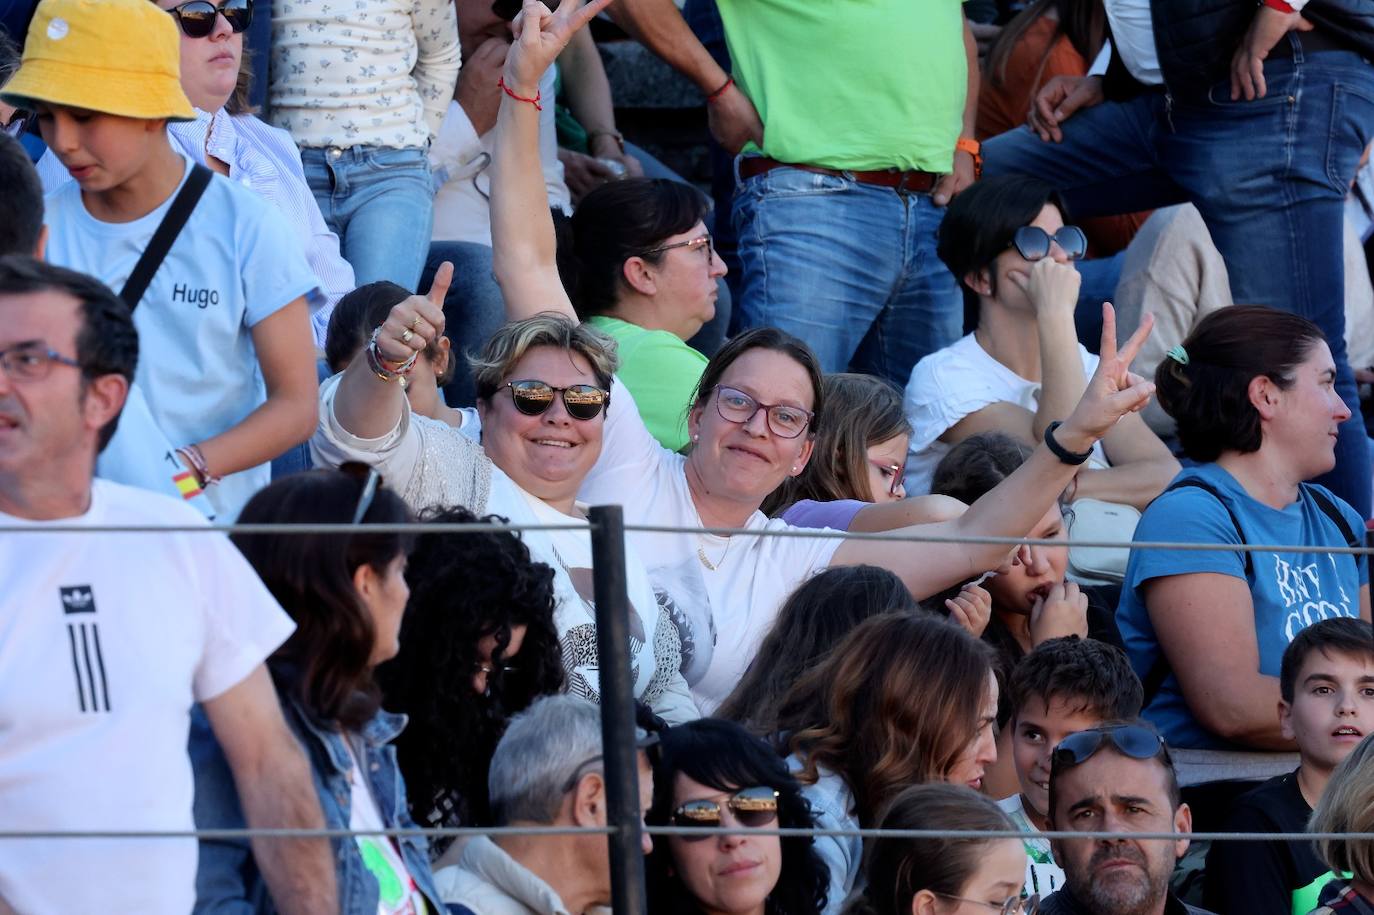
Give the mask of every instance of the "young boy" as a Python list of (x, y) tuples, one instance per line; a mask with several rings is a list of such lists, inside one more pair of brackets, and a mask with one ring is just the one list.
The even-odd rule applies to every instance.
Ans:
[[(1226, 826), (1228, 831), (1301, 834), (1334, 769), (1374, 727), (1374, 631), (1368, 621), (1335, 617), (1304, 628), (1286, 648), (1281, 661), (1278, 712), (1283, 736), (1297, 742), (1301, 763), (1296, 771), (1272, 779), (1236, 799)], [(1205, 905), (1220, 914), (1243, 913), (1247, 915), (1303, 915), (1317, 907), (1320, 890), (1331, 876), (1310, 842), (1275, 841), (1271, 842), (1214, 842), (1206, 860)]]
[[(1034, 833), (1046, 829), (1049, 805), (1048, 790), (1052, 749), (1068, 735), (1110, 721), (1138, 717), (1143, 700), (1143, 689), (1122, 650), (1099, 641), (1071, 636), (1046, 641), (1029, 653), (1014, 669), (1009, 686), (1013, 713), (1009, 721), (1012, 755), (1021, 792), (998, 803), (1020, 829)], [(1048, 839), (1025, 839), (1027, 859), (1025, 894), (1045, 896), (1063, 886), (1065, 873), (1054, 860)]]
[[(309, 437), (316, 423), (318, 390), (305, 297), (318, 286), (297, 238), (270, 204), (236, 182), (214, 174), (133, 312), (141, 346), (134, 387), (112, 442), (100, 457), (99, 475), (124, 483), (169, 491), (230, 520), (269, 476), (269, 460)], [(3, 90), (5, 100), (35, 111), (46, 144), (74, 178), (46, 199), (49, 261), (93, 275), (118, 292), (124, 286), (192, 171), (192, 162), (171, 147), (166, 122), (194, 118), (194, 111), (180, 84), (180, 10), (168, 11), (147, 0), (42, 0), (34, 16), (19, 71)]]

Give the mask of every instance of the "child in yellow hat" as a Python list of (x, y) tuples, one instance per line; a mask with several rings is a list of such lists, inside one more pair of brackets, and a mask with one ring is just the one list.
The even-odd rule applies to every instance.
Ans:
[[(146, 403), (149, 419), (166, 440), (150, 455), (148, 428), (128, 418), (145, 414), (129, 410), (98, 465), (99, 476), (160, 490), (203, 506), (206, 514), (230, 520), (254, 492), (270, 481), (269, 461), (308, 438), (316, 424), (318, 390), (306, 300), (319, 286), (295, 234), (270, 204), (235, 183), (215, 174), (146, 289), (134, 313), (142, 350), (130, 405)], [(74, 180), (47, 197), (48, 260), (96, 276), (119, 292), (193, 169), (191, 160), (171, 147), (165, 127), (168, 121), (191, 119), (195, 113), (180, 84), (177, 10), (164, 10), (146, 0), (42, 0), (32, 20), (20, 68), (0, 97), (35, 111), (43, 139)]]

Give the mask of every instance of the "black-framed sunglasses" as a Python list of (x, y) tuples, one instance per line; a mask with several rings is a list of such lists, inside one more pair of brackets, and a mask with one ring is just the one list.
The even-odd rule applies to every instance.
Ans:
[(716, 385), (715, 398), (717, 410), (722, 419), (732, 423), (742, 425), (747, 423), (762, 409), (765, 413), (768, 427), (772, 433), (783, 438), (794, 439), (805, 432), (814, 414), (800, 407), (784, 404), (764, 404), (747, 393), (725, 385)]
[(997, 911), (1002, 915), (1036, 915), (1040, 910), (1040, 898), (1038, 894), (1027, 897), (1013, 896), (1000, 903), (989, 902), (968, 897), (958, 896), (937, 892), (936, 895), (947, 900), (973, 904)]
[(55, 351), (43, 341), (26, 341), (4, 349), (0, 349), (0, 368), (12, 381), (29, 382), (40, 382), (47, 378), (54, 363), (82, 369), (80, 362)]
[[(491, 7), (492, 13), (499, 18), (508, 22), (513, 21), (523, 8), (523, 0), (495, 0)], [(544, 4), (548, 7), (551, 12), (556, 12), (559, 5), (559, 0), (543, 0)]]
[(1087, 238), (1078, 226), (1065, 225), (1051, 235), (1042, 228), (1035, 226), (1024, 226), (1015, 231), (1012, 242), (1008, 247), (1014, 247), (1023, 258), (1029, 261), (1037, 261), (1049, 255), (1051, 248), (1051, 242), (1057, 243), (1069, 260), (1079, 260), (1087, 254)]
[(693, 251), (700, 250), (704, 247), (708, 263), (714, 258), (713, 237), (707, 232), (706, 234), (684, 241), (653, 247), (642, 252), (640, 256), (648, 256), (662, 253), (679, 248), (683, 248)]
[(515, 406), (523, 414), (533, 416), (542, 415), (552, 406), (555, 396), (561, 394), (565, 409), (572, 418), (583, 421), (594, 419), (609, 404), (610, 392), (593, 385), (581, 384), (564, 387), (556, 387), (539, 380), (527, 379), (508, 382), (505, 386), (510, 389)]
[[(779, 805), (779, 792), (769, 786), (754, 786), (736, 791), (726, 799), (723, 806), (729, 809), (735, 821), (741, 826), (747, 828), (762, 828), (777, 820)], [(685, 803), (674, 810), (670, 818), (670, 825), (680, 827), (718, 828), (722, 825), (722, 804), (715, 799), (697, 799)], [(685, 841), (693, 842), (711, 837), (710, 836), (678, 836)]]
[(205, 38), (214, 32), (217, 15), (223, 15), (234, 33), (242, 33), (250, 26), (253, 16), (253, 0), (227, 0), (218, 6), (208, 0), (190, 0), (168, 10), (176, 19), (185, 36), (192, 38)]
[(1162, 736), (1151, 728), (1135, 724), (1119, 724), (1097, 727), (1074, 733), (1063, 739), (1052, 751), (1052, 768), (1059, 770), (1079, 765), (1091, 758), (1105, 745), (1109, 743), (1122, 754), (1133, 759), (1146, 760), (1158, 757), (1172, 765), (1167, 745)]

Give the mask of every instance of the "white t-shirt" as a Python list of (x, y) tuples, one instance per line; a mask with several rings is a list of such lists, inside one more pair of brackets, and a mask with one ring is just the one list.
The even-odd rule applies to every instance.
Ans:
[[(364, 866), (377, 882), (379, 893), (377, 915), (428, 915), (429, 907), (422, 892), (418, 888), (393, 840), (385, 834), (359, 835), (354, 837)], [(352, 736), (345, 736), (351, 765), (349, 777), (351, 787), (349, 828), (360, 832), (388, 829), (365, 778), (361, 774)]]
[[(266, 391), (251, 336), (253, 327), (297, 298), (316, 294), (318, 283), (305, 258), (300, 241), (273, 206), (246, 188), (216, 174), (171, 248), (134, 313), (140, 348), (136, 380), (161, 430), (175, 446), (203, 441), (235, 426), (266, 401)], [(47, 260), (97, 277), (117, 292), (123, 287), (177, 193), (148, 215), (128, 223), (107, 223), (92, 217), (82, 202), (79, 184), (72, 181), (46, 197), (46, 223), (50, 227)], [(226, 477), (206, 492), (221, 521), (232, 519), (257, 490), (270, 481), (270, 465), (266, 463)], [(141, 477), (103, 460), (97, 470), (105, 478), (131, 483)]]
[[(1043, 899), (1066, 884), (1066, 874), (1056, 862), (1048, 839), (1037, 837), (1022, 840), (1027, 856), (1024, 891), (1027, 896), (1038, 894)], [(1016, 829), (1026, 832), (1039, 833), (1038, 828), (1030, 821), (1025, 812), (1021, 796), (1013, 793), (1010, 797), (997, 801), (998, 805), (1011, 819)]]
[[(527, 530), (520, 533), (534, 558), (555, 570), (554, 585), (557, 603), (555, 618), (567, 680), (566, 691), (600, 703), (599, 667), (590, 535), (584, 530)], [(700, 717), (681, 672), (682, 650), (679, 633), (666, 607), (660, 605), (644, 565), (632, 544), (626, 543), (627, 592), (633, 611), (629, 624), (633, 694), (671, 724), (679, 724)], [(508, 519), (513, 524), (566, 525), (579, 522), (525, 492), (498, 468), (492, 467), (491, 493), (485, 510)]]
[[(811, 575), (825, 568), (842, 542), (839, 538), (801, 538), (739, 535), (731, 538), (700, 534), (630, 532), (626, 539), (648, 562), (648, 573), (660, 602), (669, 610), (681, 633), (684, 674), (700, 709), (708, 716), (730, 693), (746, 671), (786, 597)], [(588, 504), (622, 504), (627, 524), (703, 527), (685, 477), (685, 458), (662, 447), (648, 431), (628, 389), (618, 379), (614, 382), (601, 455), (578, 494)], [(745, 525), (750, 530), (801, 530), (756, 510)]]
[[(237, 549), (219, 533), (23, 533), (0, 535), (0, 811), (0, 823), (8, 830), (192, 830), (193, 781), (187, 746), (191, 705), (217, 697), (239, 683), (290, 635), (294, 627)], [(194, 839), (8, 840), (0, 851), (0, 897), (25, 915), (115, 912), (186, 914), (194, 906), (197, 847)], [(95, 479), (88, 513), (54, 522), (30, 522), (0, 513), (0, 525), (18, 525), (36, 530), (59, 525), (204, 525), (199, 513), (167, 497)]]
[[(936, 467), (952, 446), (938, 438), (967, 416), (994, 403), (1006, 402), (1018, 405), (1034, 413), (1038, 406), (1040, 384), (1021, 377), (987, 353), (978, 343), (972, 333), (953, 344), (925, 357), (914, 367), (904, 394), (904, 411), (913, 428), (906, 463), (906, 488), (910, 494), (928, 494)], [(1099, 359), (1079, 344), (1078, 348), (1086, 378), (1096, 371)], [(1093, 445), (1094, 457), (1105, 467), (1108, 463), (1100, 442)]]

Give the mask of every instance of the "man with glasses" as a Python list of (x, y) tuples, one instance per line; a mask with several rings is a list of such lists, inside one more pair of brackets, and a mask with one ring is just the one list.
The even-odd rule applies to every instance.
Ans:
[[(569, 694), (543, 697), (512, 719), (493, 755), (488, 777), (491, 808), (497, 827), (581, 827), (600, 830), (607, 826), (607, 798), (599, 707)], [(515, 912), (539, 915), (580, 915), (590, 909), (611, 904), (610, 860), (606, 833), (600, 831), (552, 835), (508, 835), (474, 838), (464, 846), (456, 865), (436, 870), (435, 880), (442, 897), (457, 915), (504, 915)], [(636, 729), (641, 815), (652, 803), (654, 785), (647, 749), (657, 743), (657, 734)], [(652, 844), (646, 832), (641, 840), (645, 854)]]
[[(1034, 448), (1050, 423), (1067, 416), (1083, 392), (1099, 360), (1079, 343), (1073, 319), (1081, 281), (1074, 264), (1087, 253), (1083, 231), (1067, 224), (1058, 196), (1047, 183), (1017, 175), (984, 179), (958, 197), (950, 206), (938, 236), (938, 253), (977, 302), (975, 331), (917, 364), (904, 391), (905, 412), (913, 428), (906, 465), (908, 492), (927, 492), (937, 463), (958, 443), (981, 432), (1003, 432)], [(1077, 476), (1068, 498), (1084, 497), (1144, 507), (1178, 472), (1179, 466), (1166, 447), (1136, 413), (1126, 417), (1093, 448), (1093, 460)]]
[(1041, 902), (1040, 915), (1206, 915), (1205, 911), (1185, 904), (1171, 893), (1168, 882), (1177, 861), (1189, 847), (1188, 839), (1150, 840), (1132, 838), (1133, 833), (1191, 833), (1192, 816), (1188, 806), (1182, 802), (1179, 784), (1165, 743), (1152, 726), (1138, 718), (1088, 729), (1065, 738), (1053, 751), (1049, 783), (1049, 824), (1051, 831), (1115, 833), (1114, 838), (1052, 839), (1054, 856), (1066, 872), (1067, 884)]
[[(193, 779), (187, 744), (192, 703), (200, 702), (229, 760), (251, 828), (322, 828), (323, 820), (306, 757), (285, 723), (264, 659), (290, 635), (294, 626), (228, 538), (213, 532), (104, 533), (66, 529), (105, 526), (204, 526), (200, 514), (170, 498), (92, 477), (96, 456), (113, 435), (140, 352), (129, 309), (96, 279), (27, 258), (0, 258), (0, 526), (23, 529), (0, 535), (0, 733), (0, 824), (18, 831), (192, 831)], [(23, 913), (125, 912), (184, 915), (194, 906), (197, 851), (195, 839), (29, 839), (7, 842), (0, 857), (0, 899)], [(337, 913), (333, 862), (326, 839), (259, 839), (253, 846), (280, 912)]]

